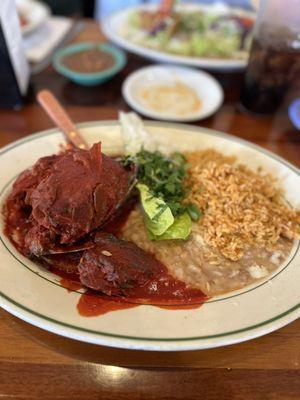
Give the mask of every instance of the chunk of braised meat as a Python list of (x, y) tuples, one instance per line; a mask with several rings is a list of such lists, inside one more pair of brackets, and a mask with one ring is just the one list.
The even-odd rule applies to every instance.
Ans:
[(115, 210), (117, 205), (124, 199), (128, 191), (130, 176), (129, 172), (113, 159), (102, 154), (100, 144), (95, 144), (91, 150), (81, 150), (77, 149), (67, 153), (54, 164), (51, 173), (37, 185), (27, 198), (27, 203), (32, 206), (32, 216), (39, 224), (59, 235), (60, 243), (73, 243), (83, 236), (104, 223), (112, 214)]
[[(39, 243), (45, 241), (50, 244), (53, 240), (53, 233), (52, 235), (42, 227), (34, 223), (34, 221), (31, 216), (32, 207), (27, 204), (27, 198), (30, 194), (37, 186), (39, 182), (47, 177), (51, 170), (52, 164), (62, 156), (56, 155), (40, 158), (31, 169), (26, 170), (21, 173), (14, 183), (12, 190), (8, 197), (4, 208), (7, 227), (9, 227), (10, 235), (17, 244), (24, 255), (30, 256), (31, 252), (28, 243), (30, 239), (28, 235), (33, 238), (35, 242)], [(31, 246), (36, 246), (33, 242)]]
[(140, 287), (146, 284), (155, 275), (161, 273), (161, 266), (155, 258), (151, 254), (147, 253), (133, 243), (117, 239), (113, 235), (104, 233), (97, 233), (95, 240), (95, 246), (84, 252), (79, 265), (80, 281), (87, 287), (104, 293), (111, 296), (119, 296), (126, 295), (126, 291), (135, 287)]
[(8, 222), (14, 226), (17, 225), (20, 218), (29, 217), (31, 212), (31, 208), (27, 206), (26, 198), (30, 193), (30, 192), (36, 188), (39, 182), (47, 177), (51, 170), (53, 163), (58, 161), (57, 160), (62, 156), (58, 155), (51, 155), (53, 156), (44, 157), (39, 159), (32, 168), (24, 171), (20, 174), (14, 183), (12, 190), (7, 199), (6, 206), (10, 213), (7, 216)]
[(104, 224), (112, 215), (121, 203), (125, 200), (135, 175), (133, 170), (124, 168), (118, 161), (101, 153), (101, 147), (98, 142), (90, 150), (72, 149), (62, 154), (41, 159), (30, 169), (21, 174), (15, 183), (8, 201), (17, 203), (16, 210), (7, 215), (10, 220), (14, 218), (13, 213), (18, 219), (20, 212), (25, 212), (28, 219), (28, 232), (25, 232), (25, 244), (28, 248), (29, 253), (37, 256), (48, 253), (59, 245), (73, 244), (95, 229)]

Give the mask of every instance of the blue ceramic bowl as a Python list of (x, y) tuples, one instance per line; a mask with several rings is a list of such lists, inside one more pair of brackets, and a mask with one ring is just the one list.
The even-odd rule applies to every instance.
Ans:
[[(125, 53), (121, 50), (108, 44), (86, 43), (78, 43), (61, 49), (56, 52), (53, 57), (53, 65), (57, 72), (58, 72), (77, 84), (87, 86), (92, 86), (102, 84), (110, 79), (122, 69), (123, 69), (127, 61)], [(105, 52), (112, 56), (114, 60), (114, 64), (110, 68), (93, 73), (84, 73), (75, 71), (64, 65), (63, 58), (69, 55), (86, 50), (93, 49), (96, 47), (103, 52)]]

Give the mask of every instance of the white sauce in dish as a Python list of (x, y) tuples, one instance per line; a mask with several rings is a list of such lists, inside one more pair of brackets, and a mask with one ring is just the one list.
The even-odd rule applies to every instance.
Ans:
[(175, 81), (175, 83), (171, 85), (152, 85), (142, 89), (140, 93), (141, 102), (144, 103), (147, 108), (157, 112), (163, 112), (167, 111), (168, 114), (180, 115), (183, 116), (197, 112), (201, 107), (201, 101), (196, 91), (189, 86), (179, 81)]

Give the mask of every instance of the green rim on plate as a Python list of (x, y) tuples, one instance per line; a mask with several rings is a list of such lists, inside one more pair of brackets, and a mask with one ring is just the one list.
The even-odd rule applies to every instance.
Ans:
[[(233, 335), (252, 330), (269, 324), (291, 314), (300, 307), (300, 302), (289, 309), (271, 318), (243, 328), (213, 335), (172, 338), (157, 337), (159, 338), (149, 337), (133, 336), (117, 334), (89, 329), (66, 323), (52, 318), (28, 308), (17, 302), (2, 292), (0, 292), (0, 297), (5, 300), (2, 306), (8, 311), (13, 313), (7, 302), (32, 315), (44, 320), (59, 325), (57, 326), (66, 327), (80, 331), (106, 337), (125, 339), (136, 341), (167, 342), (204, 340), (211, 339)], [(223, 133), (200, 127), (202, 131), (213, 135), (231, 141), (239, 142), (252, 148), (283, 164), (298, 175), (300, 175), (299, 169), (280, 157), (254, 144), (242, 139)], [(27, 142), (35, 140), (38, 138), (57, 134), (57, 129), (51, 129), (20, 140), (7, 146), (0, 151), (0, 156), (16, 147), (20, 146)], [(102, 125), (109, 126), (116, 126), (119, 124), (114, 121), (102, 121), (100, 122), (94, 122), (78, 124), (78, 127), (85, 128)], [(173, 128), (186, 128), (185, 124), (154, 122), (145, 122), (149, 126), (163, 126)], [(199, 128), (195, 127), (189, 126), (189, 130), (199, 132)], [(294, 256), (299, 252), (299, 241), (298, 246)], [(20, 263), (22, 262), (12, 254), (11, 255)], [(282, 270), (272, 277), (272, 279), (280, 274)], [(4, 191), (8, 184), (2, 188), (1, 193)], [(22, 265), (34, 272), (27, 265)], [(291, 261), (283, 268), (286, 269)], [(6, 247), (1, 237), (2, 244)], [(255, 290), (256, 287), (247, 291)], [(260, 286), (267, 282), (263, 282)]]

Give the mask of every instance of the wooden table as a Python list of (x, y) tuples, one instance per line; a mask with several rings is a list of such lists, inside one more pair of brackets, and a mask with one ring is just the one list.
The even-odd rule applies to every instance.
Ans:
[[(170, 353), (159, 353), (128, 351), (89, 345), (60, 337), (31, 326), (13, 317), (4, 311), (0, 311), (0, 398), (31, 399), (118, 399), (122, 400), (151, 399), (204, 399), (249, 400), (300, 399), (300, 324), (299, 320), (280, 330), (261, 338), (237, 345), (212, 350)], [(218, 75), (225, 90), (226, 96), (225, 103), (215, 115), (197, 124), (226, 132), (259, 144), (284, 157), (300, 167), (300, 132), (295, 130), (288, 119), (285, 106), (273, 117), (255, 117), (239, 112), (236, 107), (242, 76), (238, 74)], [(129, 110), (121, 95), (121, 84), (128, 73), (150, 62), (130, 55), (127, 67), (116, 78), (102, 86), (94, 88), (87, 88), (76, 86), (60, 76), (50, 67), (32, 79), (34, 91), (44, 88), (51, 89), (62, 102), (76, 122), (117, 118), (119, 110)], [(4, 145), (32, 133), (49, 128), (53, 124), (33, 101), (20, 111), (0, 110), (0, 146)], [(75, 40), (104, 40), (95, 23), (87, 22), (86, 28)]]

